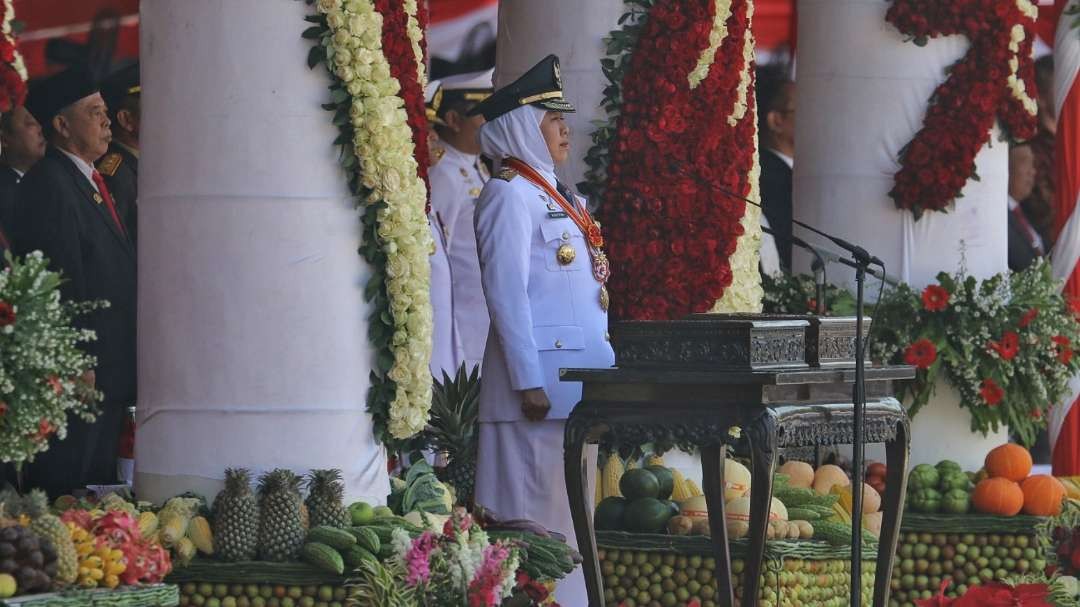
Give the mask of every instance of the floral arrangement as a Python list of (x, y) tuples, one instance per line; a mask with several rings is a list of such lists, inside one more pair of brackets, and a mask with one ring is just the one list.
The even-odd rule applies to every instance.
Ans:
[(1065, 603), (1059, 601), (1060, 591), (1051, 584), (1043, 582), (1021, 583), (1013, 585), (996, 581), (985, 584), (972, 586), (961, 597), (949, 598), (944, 594), (952, 580), (945, 580), (937, 595), (927, 599), (915, 600), (917, 607), (1050, 607), (1066, 604), (1075, 604), (1075, 600)]
[[(960, 393), (961, 405), (971, 412), (971, 430), (985, 433), (1005, 425), (1026, 445), (1033, 444), (1038, 430), (1046, 425), (1047, 412), (1052, 403), (1063, 402), (1068, 394), (1068, 382), (1080, 369), (1080, 357), (1075, 356), (1075, 346), (1080, 343), (1080, 320), (1060, 294), (1049, 265), (1041, 262), (1022, 272), (1002, 274), (980, 281), (968, 275), (940, 273), (936, 283), (919, 290), (903, 285), (886, 292), (876, 306), (869, 350), (874, 361), (907, 364), (917, 367), (917, 379), (906, 387), (905, 396), (913, 417), (931, 398), (937, 378), (942, 373)], [(806, 313), (805, 302), (814, 296), (812, 279), (777, 278), (768, 284), (767, 311), (779, 313)]]
[[(813, 276), (801, 274), (797, 275), (777, 274), (779, 275), (764, 275), (762, 280), (764, 289), (763, 306), (765, 312), (791, 314), (816, 314), (818, 306), (815, 280)], [(854, 316), (856, 312), (856, 302), (851, 293), (846, 290), (831, 284), (826, 284), (824, 293), (825, 305), (824, 316)]]
[[(131, 585), (159, 583), (172, 571), (170, 555), (160, 544), (150, 538), (143, 538), (136, 518), (128, 512), (117, 510), (104, 511), (98, 510), (69, 509), (61, 515), (61, 519), (66, 525), (74, 541), (84, 573), (80, 576), (79, 585), (88, 588), (98, 587), (115, 588), (120, 585)], [(94, 569), (101, 572), (98, 576), (93, 573)]]
[(967, 55), (948, 69), (949, 77), (934, 91), (921, 129), (899, 154), (900, 169), (895, 176), (895, 184), (890, 194), (898, 208), (911, 210), (917, 218), (925, 211), (944, 211), (959, 196), (968, 179), (975, 178), (975, 157), (988, 139), (996, 118), (1000, 118), (1008, 136), (1022, 140), (1035, 136), (1037, 110), (1032, 52), (1038, 8), (1029, 0), (893, 0), (885, 19), (920, 46), (931, 38), (959, 34), (967, 35), (971, 44)]
[(35, 455), (48, 449), (48, 439), (54, 435), (62, 440), (66, 436), (69, 414), (89, 422), (95, 420), (101, 395), (80, 379), (96, 364), (95, 359), (81, 350), (78, 345), (95, 339), (94, 331), (73, 328), (73, 323), (78, 316), (107, 305), (61, 301), (59, 287), (62, 276), (48, 270), (48, 261), (38, 251), (20, 260), (7, 255), (7, 267), (0, 270), (0, 461), (18, 464), (33, 460)]
[(352, 600), (361, 605), (393, 605), (403, 607), (432, 607), (446, 605), (461, 605), (471, 607), (496, 607), (521, 587), (537, 592), (542, 588), (521, 579), (518, 573), (520, 554), (518, 548), (503, 542), (490, 543), (487, 535), (462, 508), (445, 522), (441, 535), (426, 531), (414, 539), (403, 529), (394, 529), (392, 543), (395, 553), (385, 565), (367, 560), (361, 566), (359, 579), (351, 588)]
[(758, 209), (745, 205), (738, 197), (757, 198), (757, 155), (753, 73), (752, 0), (626, 0), (630, 11), (620, 19), (621, 29), (611, 32), (602, 68), (609, 81), (602, 104), (609, 118), (593, 135), (594, 144), (586, 158), (589, 169), (582, 190), (600, 200), (602, 218), (611, 243), (612, 275), (612, 315), (626, 319), (666, 319), (703, 311), (754, 311), (760, 308), (761, 286), (756, 262), (760, 236)]
[(313, 24), (302, 35), (317, 42), (307, 57), (311, 68), (323, 64), (331, 75), (330, 102), (324, 105), (341, 131), (335, 143), (341, 146), (341, 166), (349, 174), (348, 184), (359, 205), (364, 238), (359, 251), (373, 271), (365, 289), (365, 298), (372, 304), (368, 334), (376, 353), (367, 403), (379, 439), (389, 444), (410, 438), (426, 427), (432, 395), (432, 380), (428, 366), (431, 351), (432, 317), (429, 294), (430, 270), (428, 256), (433, 245), (426, 218), (426, 125), (423, 104), (424, 71), (422, 21), (426, 19), (415, 0), (306, 0), (318, 10), (306, 19)]
[(15, 14), (13, 0), (4, 0), (2, 8), (3, 14), (0, 19), (0, 64), (0, 113), (7, 112), (24, 102), (27, 91), (26, 82), (28, 78), (27, 70), (22, 57), (17, 48), (16, 39)]

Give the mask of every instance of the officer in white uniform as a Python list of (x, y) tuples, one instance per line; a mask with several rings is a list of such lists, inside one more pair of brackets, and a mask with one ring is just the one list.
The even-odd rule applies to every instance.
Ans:
[[(584, 210), (585, 202), (556, 181), (553, 164), (569, 155), (569, 137), (561, 113), (575, 110), (563, 97), (557, 57), (549, 56), (514, 82), (498, 90), (473, 110), (487, 119), (479, 134), (484, 154), (497, 161), (496, 175), (483, 189), (475, 212), (475, 228), (482, 280), (491, 322), (481, 381), (476, 501), (506, 518), (528, 518), (563, 534), (576, 547), (563, 470), (563, 435), (566, 417), (581, 398), (581, 384), (558, 381), (560, 368), (605, 368), (615, 364), (607, 333), (607, 259), (603, 256), (600, 229)], [(587, 605), (584, 578), (579, 568), (556, 589), (556, 600), (563, 605)]]
[(492, 70), (448, 77), (440, 80), (442, 96), (433, 125), (439, 139), (436, 144), (442, 159), (429, 170), (432, 214), (443, 227), (447, 255), (452, 275), (453, 309), (454, 326), (462, 349), (464, 362), (469, 371), (482, 364), (490, 321), (482, 287), (473, 221), (476, 202), (484, 185), (491, 176), (480, 158), (479, 129), (485, 120), (480, 115), (468, 116), (468, 112), (492, 93)]
[[(432, 353), (429, 369), (436, 380), (442, 381), (444, 373), (450, 377), (454, 377), (462, 361), (462, 352), (453, 321), (453, 313), (452, 276), (445, 244), (445, 231), (433, 209), (429, 214), (429, 224), (432, 234), (434, 245), (430, 253), (431, 278), (430, 283), (430, 297), (433, 315)], [(431, 81), (426, 91), (426, 107), (429, 124), (437, 123), (437, 113), (441, 100), (441, 91), (438, 81)], [(431, 132), (429, 138), (430, 156), (432, 165), (429, 169), (429, 174), (441, 162), (434, 132)]]

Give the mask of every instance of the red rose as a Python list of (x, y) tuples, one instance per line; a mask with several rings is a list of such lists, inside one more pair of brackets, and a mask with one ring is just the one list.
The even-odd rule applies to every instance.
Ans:
[(1018, 323), (1020, 328), (1026, 328), (1037, 317), (1039, 312), (1038, 308), (1031, 308), (1022, 316)]
[(0, 327), (2, 327), (14, 324), (16, 317), (14, 307), (9, 303), (4, 301), (0, 301)]
[(924, 309), (931, 312), (938, 312), (946, 309), (948, 305), (950, 296), (949, 292), (944, 288), (939, 285), (930, 285), (925, 288), (922, 294), (922, 301)]
[(987, 378), (982, 381), (979, 391), (980, 395), (988, 406), (995, 406), (1000, 403), (1004, 396), (1004, 391), (993, 379)]
[(1071, 347), (1071, 340), (1064, 336), (1059, 336), (1052, 337), (1052, 342), (1054, 343), (1057, 357), (1060, 362), (1064, 365), (1068, 365), (1070, 362), (1073, 355), (1073, 351)]
[(937, 349), (935, 343), (926, 338), (922, 338), (909, 345), (905, 351), (904, 358), (905, 363), (909, 365), (915, 366), (920, 369), (928, 369), (937, 360)]

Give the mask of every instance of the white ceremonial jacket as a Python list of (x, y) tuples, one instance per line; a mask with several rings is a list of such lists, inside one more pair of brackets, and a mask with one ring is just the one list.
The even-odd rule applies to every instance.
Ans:
[[(520, 390), (543, 387), (553, 405), (546, 419), (565, 419), (581, 398), (581, 383), (559, 381), (560, 368), (606, 368), (614, 365), (614, 355), (608, 339), (608, 318), (600, 303), (600, 285), (594, 277), (584, 235), (569, 217), (558, 217), (561, 210), (541, 189), (519, 175), (507, 181), (500, 176), (490, 180), (483, 190), (476, 208), (475, 227), (482, 281), (492, 322), (485, 353), (479, 415), (480, 422), (522, 421)], [(557, 249), (567, 243), (577, 252), (572, 263), (562, 266), (556, 256)]]
[(453, 378), (462, 361), (462, 351), (453, 320), (452, 276), (444, 244), (443, 232), (433, 214), (428, 218), (434, 244), (430, 257), (431, 274), (430, 285), (430, 296), (433, 316), (432, 339), (432, 354), (429, 368), (434, 378), (442, 382), (444, 372)]
[(443, 224), (448, 259), (453, 277), (454, 321), (466, 365), (469, 369), (482, 364), (490, 321), (481, 282), (474, 229), (474, 211), (477, 199), (489, 176), (478, 155), (466, 154), (443, 142), (445, 153), (439, 162), (429, 170), (432, 212)]

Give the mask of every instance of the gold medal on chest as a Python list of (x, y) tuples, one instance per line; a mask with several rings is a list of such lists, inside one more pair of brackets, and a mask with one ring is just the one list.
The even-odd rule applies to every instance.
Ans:
[(576, 250), (569, 244), (561, 244), (556, 253), (557, 260), (562, 266), (570, 265), (576, 258)]

